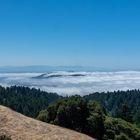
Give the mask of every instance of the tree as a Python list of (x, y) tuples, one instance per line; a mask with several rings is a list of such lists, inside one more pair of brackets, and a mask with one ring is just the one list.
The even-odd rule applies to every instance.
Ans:
[(133, 122), (132, 121), (133, 116), (132, 118), (132, 112), (130, 108), (127, 104), (123, 104), (118, 111), (117, 116), (119, 118), (121, 118), (129, 122)]
[(101, 140), (105, 132), (104, 123), (105, 118), (104, 116), (104, 112), (101, 106), (96, 102), (90, 102), (88, 103), (88, 107), (90, 114), (88, 118), (87, 117), (88, 123), (88, 127), (87, 131), (88, 129), (88, 134), (100, 140)]
[[(92, 102), (88, 103), (86, 100), (79, 96), (73, 96), (59, 101), (54, 104), (50, 105), (46, 110), (40, 112), (38, 119), (42, 119), (47, 121), (45, 122), (51, 123), (64, 127), (69, 128), (75, 130), (79, 132), (85, 133), (93, 137), (101, 140), (103, 136), (105, 131), (104, 128), (104, 111), (102, 107), (96, 102)], [(46, 112), (46, 116), (45, 114)]]
[(136, 123), (139, 128), (140, 126), (140, 109), (135, 115), (133, 119), (135, 123)]

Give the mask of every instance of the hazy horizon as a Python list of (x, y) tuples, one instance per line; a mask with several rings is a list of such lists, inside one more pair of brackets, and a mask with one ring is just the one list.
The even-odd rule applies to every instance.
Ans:
[(0, 66), (0, 72), (3, 73), (26, 73), (31, 72), (35, 73), (33, 72), (45, 73), (49, 72), (62, 71), (70, 71), (81, 72), (79, 71), (84, 72), (111, 72), (128, 71), (140, 71), (140, 68), (119, 68), (121, 69), (117, 68), (106, 68), (102, 67), (88, 66), (67, 66), (69, 65), (65, 66), (59, 65), (55, 66), (47, 65), (29, 65), (27, 66)]

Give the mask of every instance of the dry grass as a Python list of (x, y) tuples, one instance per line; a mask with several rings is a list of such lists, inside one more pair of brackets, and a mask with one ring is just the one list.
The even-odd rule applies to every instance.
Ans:
[(83, 134), (78, 133), (74, 131), (63, 128), (45, 123), (38, 121), (15, 112), (8, 108), (3, 106), (0, 106), (0, 133), (7, 134), (5, 135), (11, 136), (12, 140), (95, 140)]

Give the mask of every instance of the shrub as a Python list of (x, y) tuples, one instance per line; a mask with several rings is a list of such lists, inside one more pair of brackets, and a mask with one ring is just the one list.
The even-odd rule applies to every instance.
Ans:
[(4, 135), (0, 135), (0, 140), (13, 140), (8, 136)]

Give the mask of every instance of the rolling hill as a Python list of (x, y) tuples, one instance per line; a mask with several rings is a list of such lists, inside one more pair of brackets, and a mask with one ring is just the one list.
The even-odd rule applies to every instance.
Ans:
[(0, 106), (0, 134), (5, 134), (11, 137), (12, 139), (13, 140), (76, 140), (93, 140), (95, 139), (91, 138), (90, 137), (80, 133), (70, 130), (56, 126), (50, 124), (44, 123), (39, 121), (25, 116), (13, 111), (10, 109), (6, 107), (2, 106)]

